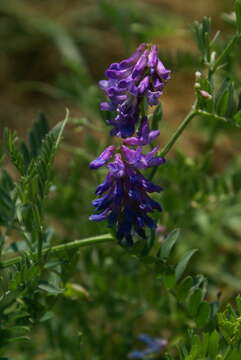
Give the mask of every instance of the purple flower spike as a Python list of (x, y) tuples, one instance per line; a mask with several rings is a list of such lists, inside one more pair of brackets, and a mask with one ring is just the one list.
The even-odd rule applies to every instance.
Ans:
[[(119, 149), (114, 156), (115, 146), (108, 146), (99, 157), (90, 163), (90, 169), (96, 169), (104, 165), (108, 172), (104, 181), (96, 189), (97, 198), (92, 203), (96, 213), (90, 216), (91, 221), (98, 221), (107, 220), (109, 226), (115, 229), (117, 239), (122, 246), (133, 246), (133, 235), (136, 234), (143, 238), (146, 238), (145, 228), (156, 229), (156, 222), (148, 215), (154, 211), (162, 211), (160, 204), (150, 197), (150, 193), (160, 193), (163, 189), (159, 186), (146, 179), (140, 171), (147, 168), (164, 164), (165, 158), (156, 155), (159, 147), (157, 146), (147, 153), (143, 152), (143, 146), (148, 145), (160, 135), (159, 130), (151, 131), (148, 122), (148, 118), (144, 115), (141, 119), (143, 101), (146, 99), (148, 105), (157, 105), (165, 84), (170, 77), (170, 70), (166, 69), (158, 57), (157, 45), (152, 46), (142, 43), (129, 58), (117, 63), (112, 63), (105, 72), (107, 79), (99, 81), (99, 86), (105, 93), (108, 100), (100, 104), (101, 110), (111, 112), (107, 123), (112, 126), (110, 134), (125, 139)], [(155, 352), (160, 346), (160, 342), (149, 340), (148, 347), (144, 352), (135, 351), (132, 358), (142, 358), (143, 354), (147, 355)], [(129, 149), (128, 145), (135, 147)], [(139, 130), (135, 131), (139, 124)]]
[(109, 161), (112, 156), (114, 152), (115, 148), (112, 144), (111, 146), (109, 146), (101, 153), (99, 157), (91, 162), (89, 166), (90, 166), (91, 169), (96, 169), (103, 166), (104, 165)]
[(149, 144), (156, 138), (160, 135), (160, 131), (158, 130), (156, 130), (150, 131), (147, 117), (145, 116), (142, 120), (139, 131), (137, 137), (131, 137), (124, 140), (124, 142), (126, 145), (137, 146), (143, 146)]
[(110, 101), (101, 103), (101, 110), (114, 112), (113, 117), (107, 122), (114, 127), (110, 134), (125, 138), (134, 135), (136, 125), (139, 121), (140, 107), (143, 99), (146, 98), (149, 105), (157, 105), (166, 81), (170, 78), (170, 70), (166, 69), (162, 62), (158, 58), (157, 45), (151, 46), (142, 43), (138, 48), (129, 58), (118, 63), (111, 64), (105, 73), (108, 80), (100, 80), (99, 85)]
[(154, 184), (145, 178), (138, 170), (143, 168), (158, 165), (163, 162), (163, 158), (155, 157), (157, 147), (145, 155), (142, 152), (142, 148), (140, 145), (137, 150), (129, 149), (127, 146), (123, 145), (120, 153), (115, 154), (114, 160), (106, 165), (108, 173), (103, 183), (97, 187), (96, 194), (102, 196), (91, 202), (98, 213), (93, 215), (89, 218), (94, 221), (99, 221), (107, 219), (109, 226), (116, 228), (116, 234), (117, 238), (122, 245), (128, 246), (132, 246), (133, 242), (132, 234), (136, 233), (143, 238), (145, 238), (145, 226), (151, 229), (155, 229), (156, 223), (147, 215), (155, 210), (162, 211), (161, 206), (147, 194), (150, 193), (159, 192), (163, 189), (159, 186)]

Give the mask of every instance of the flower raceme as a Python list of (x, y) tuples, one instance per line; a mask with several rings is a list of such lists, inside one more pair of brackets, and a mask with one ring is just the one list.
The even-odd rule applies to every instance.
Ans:
[(109, 101), (101, 103), (101, 110), (113, 112), (113, 116), (106, 122), (113, 127), (111, 134), (124, 138), (132, 136), (139, 118), (142, 99), (146, 98), (149, 105), (157, 105), (165, 84), (170, 77), (170, 70), (166, 69), (162, 62), (158, 57), (157, 46), (155, 45), (151, 46), (143, 43), (137, 49), (129, 58), (118, 63), (114, 63), (110, 65), (105, 74), (108, 80), (101, 80), (99, 84), (101, 88), (105, 93)]
[[(143, 154), (141, 145), (135, 149), (130, 149), (126, 146), (122, 145), (119, 152), (114, 153), (115, 149), (113, 146), (109, 146), (98, 158), (90, 163), (90, 167), (95, 169), (104, 165), (108, 168), (108, 172), (104, 182), (97, 187), (96, 194), (101, 196), (92, 202), (96, 210), (97, 214), (92, 215), (90, 219), (94, 221), (100, 221), (106, 219), (111, 227), (116, 227), (116, 232), (117, 238), (121, 244), (128, 246), (133, 245), (133, 239), (132, 237), (133, 231), (143, 238), (145, 238), (145, 226), (155, 230), (156, 224), (147, 214), (155, 210), (162, 211), (161, 206), (147, 194), (163, 190), (160, 186), (156, 185), (149, 181), (141, 174), (140, 170), (154, 166), (157, 166), (165, 162), (164, 158), (156, 156), (155, 155), (159, 147), (156, 147), (151, 151), (146, 154)], [(113, 156), (114, 160), (109, 162)]]
[(160, 134), (159, 130), (150, 130), (147, 114), (143, 114), (140, 110), (144, 101), (150, 106), (157, 105), (165, 83), (170, 77), (170, 70), (166, 69), (158, 57), (156, 45), (150, 46), (142, 43), (129, 58), (113, 64), (106, 70), (106, 76), (109, 80), (102, 80), (99, 85), (105, 92), (110, 101), (101, 103), (101, 109), (112, 112), (112, 116), (108, 123), (113, 126), (111, 134), (123, 138), (120, 148), (110, 145), (94, 160), (90, 164), (90, 169), (96, 169), (105, 166), (108, 171), (105, 180), (96, 189), (97, 198), (92, 203), (95, 208), (95, 213), (89, 218), (94, 221), (107, 220), (109, 226), (116, 230), (116, 236), (120, 244), (130, 247), (133, 243), (133, 234), (138, 234), (141, 238), (146, 238), (145, 228), (156, 229), (156, 222), (148, 215), (155, 210), (161, 211), (162, 209), (159, 203), (150, 197), (150, 193), (160, 193), (162, 188), (146, 179), (141, 172), (144, 169), (162, 165), (165, 161), (164, 157), (157, 156), (158, 146), (153, 147), (148, 153), (143, 151), (144, 146), (150, 145)]

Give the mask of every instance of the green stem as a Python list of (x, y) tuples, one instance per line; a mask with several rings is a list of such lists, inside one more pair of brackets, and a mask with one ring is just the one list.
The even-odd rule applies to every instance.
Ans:
[(165, 146), (161, 151), (159, 155), (160, 156), (165, 156), (171, 149), (178, 139), (189, 123), (193, 117), (197, 115), (197, 110), (192, 110), (183, 121), (179, 126), (168, 142)]
[(233, 350), (231, 346), (229, 346), (224, 356), (224, 360), (228, 359), (226, 360), (228, 360), (229, 356), (231, 355), (232, 351)]
[(231, 38), (226, 47), (217, 59), (215, 63), (214, 64), (213, 68), (211, 70), (212, 74), (213, 73), (217, 70), (218, 66), (222, 63), (223, 60), (230, 51), (231, 49), (234, 45), (237, 40), (240, 36), (238, 33)]
[[(158, 155), (161, 156), (165, 156), (171, 149), (181, 135), (182, 133), (190, 122), (192, 118), (196, 116), (198, 113), (199, 112), (195, 109), (194, 109), (190, 111), (190, 112), (182, 122), (177, 129), (165, 146), (160, 152)], [(157, 167), (155, 167), (152, 172), (150, 176), (150, 180), (152, 180), (157, 170)]]
[[(68, 243), (55, 246), (46, 248), (45, 247), (42, 251), (42, 255), (48, 254), (51, 255), (56, 255), (60, 253), (66, 252), (77, 248), (84, 247), (101, 243), (109, 242), (114, 240), (113, 236), (110, 234), (106, 234), (98, 236), (77, 240)], [(18, 256), (8, 260), (0, 262), (0, 269), (2, 269), (19, 263), (23, 260), (23, 256)], [(28, 252), (24, 254), (28, 257), (29, 256), (36, 258), (37, 258), (37, 253), (32, 254)]]
[(205, 145), (204, 150), (205, 154), (206, 154), (212, 149), (217, 138), (219, 133), (220, 127), (219, 128), (219, 123), (217, 120), (212, 123), (212, 127), (211, 127), (208, 139)]
[(220, 116), (216, 114), (207, 112), (208, 111), (201, 110), (197, 110), (197, 115), (198, 115), (208, 118), (220, 121), (230, 122), (230, 119)]

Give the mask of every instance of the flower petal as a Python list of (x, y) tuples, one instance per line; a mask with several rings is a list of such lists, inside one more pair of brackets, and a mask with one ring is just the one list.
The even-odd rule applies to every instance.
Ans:
[(91, 169), (96, 169), (103, 166), (104, 165), (109, 161), (113, 154), (115, 149), (115, 146), (111, 145), (112, 146), (108, 146), (99, 156), (99, 157), (92, 161), (89, 166), (90, 166)]

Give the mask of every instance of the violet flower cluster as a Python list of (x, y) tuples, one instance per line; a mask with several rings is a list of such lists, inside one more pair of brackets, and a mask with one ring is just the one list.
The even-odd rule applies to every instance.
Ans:
[(145, 97), (149, 105), (157, 105), (165, 83), (170, 77), (170, 70), (167, 70), (159, 59), (156, 45), (150, 46), (147, 44), (141, 44), (133, 54), (129, 58), (117, 63), (111, 64), (105, 73), (108, 80), (102, 80), (99, 84), (106, 94), (110, 101), (101, 103), (101, 109), (112, 112), (113, 116), (107, 122), (114, 127), (110, 135), (116, 135), (125, 138), (133, 135), (140, 113), (140, 106), (141, 100)]
[(131, 359), (143, 359), (151, 357), (152, 359), (157, 356), (160, 356), (167, 344), (167, 340), (162, 338), (154, 338), (146, 334), (142, 334), (138, 336), (138, 339), (146, 345), (146, 348), (143, 350), (134, 350), (127, 355)]
[(112, 116), (108, 123), (113, 126), (111, 134), (122, 138), (122, 145), (118, 148), (112, 145), (107, 147), (98, 158), (90, 162), (90, 169), (96, 169), (105, 165), (108, 171), (104, 182), (97, 187), (96, 193), (99, 197), (92, 202), (97, 212), (89, 218), (94, 221), (107, 220), (110, 227), (115, 228), (117, 239), (122, 245), (131, 246), (133, 242), (133, 234), (136, 233), (145, 239), (145, 228), (155, 229), (157, 223), (148, 215), (155, 210), (162, 211), (160, 204), (151, 198), (149, 194), (155, 192), (159, 193), (162, 189), (159, 185), (155, 185), (144, 177), (140, 170), (160, 165), (165, 162), (164, 157), (156, 156), (159, 146), (154, 147), (150, 152), (144, 152), (143, 148), (148, 145), (159, 136), (159, 130), (150, 130), (147, 116), (140, 110), (145, 99), (149, 105), (157, 105), (166, 80), (170, 78), (170, 71), (166, 69), (158, 58), (156, 46), (141, 44), (131, 57), (118, 63), (111, 64), (106, 73), (108, 80), (100, 80), (100, 86), (105, 92), (109, 101), (101, 103), (101, 109), (110, 111)]

